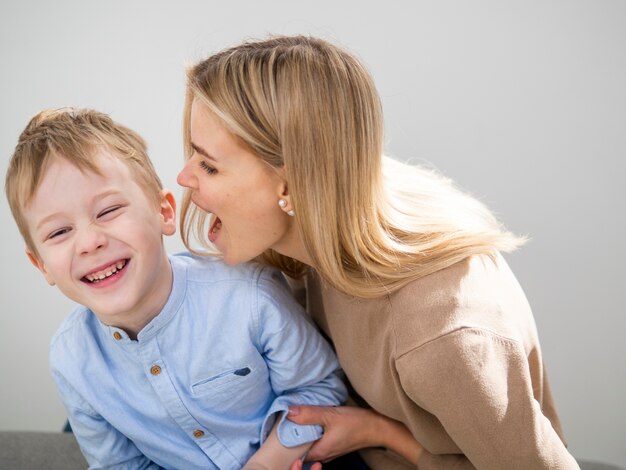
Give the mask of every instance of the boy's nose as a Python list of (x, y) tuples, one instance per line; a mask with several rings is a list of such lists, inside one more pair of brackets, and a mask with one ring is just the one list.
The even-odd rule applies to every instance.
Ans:
[(107, 240), (106, 236), (96, 226), (89, 226), (81, 230), (77, 238), (76, 248), (77, 254), (87, 254), (106, 246)]

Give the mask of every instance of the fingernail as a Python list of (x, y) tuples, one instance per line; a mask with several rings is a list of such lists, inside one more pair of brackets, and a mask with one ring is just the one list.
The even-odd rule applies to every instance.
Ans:
[(300, 412), (299, 407), (295, 406), (290, 406), (288, 409), (288, 415), (291, 416), (297, 416), (299, 413)]

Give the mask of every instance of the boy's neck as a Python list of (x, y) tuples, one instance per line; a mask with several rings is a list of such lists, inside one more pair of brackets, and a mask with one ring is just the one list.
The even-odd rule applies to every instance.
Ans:
[(145, 293), (137, 308), (130, 312), (126, 312), (115, 317), (105, 316), (94, 312), (100, 321), (106, 325), (122, 329), (127, 333), (130, 339), (137, 340), (139, 333), (155, 318), (159, 315), (166, 304), (172, 292), (173, 280), (173, 270), (166, 253), (164, 253), (164, 260), (162, 264), (162, 274), (158, 276), (157, 282), (152, 287), (149, 291)]

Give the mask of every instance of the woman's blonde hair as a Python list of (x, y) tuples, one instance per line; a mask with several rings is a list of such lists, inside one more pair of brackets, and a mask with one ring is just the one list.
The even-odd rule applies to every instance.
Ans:
[(5, 192), (14, 218), (28, 249), (38, 256), (23, 211), (30, 203), (37, 190), (52, 158), (63, 158), (82, 170), (101, 174), (95, 157), (99, 149), (105, 148), (129, 167), (138, 184), (145, 190), (148, 197), (157, 207), (160, 203), (162, 184), (149, 158), (145, 142), (136, 132), (112, 120), (108, 115), (91, 109), (71, 108), (43, 109), (31, 119), (20, 135), (5, 176)]
[[(400, 163), (383, 155), (383, 119), (380, 99), (370, 74), (353, 55), (321, 39), (298, 36), (244, 43), (211, 56), (189, 68), (184, 127), (186, 154), (190, 155), (190, 108), (194, 99), (200, 100), (223, 121), (227, 128), (267, 163), (278, 168), (284, 166), (288, 188), (300, 233), (316, 270), (326, 282), (345, 293), (364, 298), (381, 296), (397, 289), (416, 279), (444, 268), (475, 254), (493, 254), (497, 250), (510, 251), (524, 241), (503, 230), (490, 212), (480, 202), (456, 189), (450, 181), (432, 171)], [(206, 214), (194, 206), (187, 191), (182, 206), (181, 231), (185, 245), (191, 249), (192, 235), (210, 250), (205, 234)], [(262, 259), (294, 277), (302, 275), (305, 265), (268, 249)]]

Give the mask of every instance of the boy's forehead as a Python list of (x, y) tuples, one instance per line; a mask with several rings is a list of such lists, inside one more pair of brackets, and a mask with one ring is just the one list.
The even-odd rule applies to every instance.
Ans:
[(104, 177), (111, 176), (119, 172), (126, 174), (130, 174), (130, 168), (123, 158), (114, 152), (103, 147), (98, 149), (94, 149), (93, 153), (76, 158), (63, 155), (56, 155), (51, 158), (42, 173), (41, 180), (43, 180), (53, 167), (58, 171), (66, 171), (70, 168), (77, 169), (86, 175), (93, 174)]
[[(71, 194), (71, 198), (82, 198), (95, 197), (105, 192), (111, 193), (142, 192), (149, 200), (159, 196), (153, 194), (124, 157), (116, 153), (103, 148), (97, 151), (88, 159), (74, 159), (59, 155), (53, 156), (48, 162), (40, 177), (32, 195), (24, 208), (27, 212), (36, 205), (38, 212), (45, 210), (45, 206), (52, 204), (57, 197)], [(104, 190), (105, 185), (109, 190)]]
[[(30, 203), (37, 199), (39, 194), (43, 191), (47, 193), (52, 192), (73, 192), (72, 185), (76, 184), (76, 177), (89, 178), (100, 178), (109, 179), (117, 177), (124, 179), (134, 179), (128, 165), (119, 157), (105, 150), (96, 152), (89, 160), (72, 159), (61, 155), (54, 155), (42, 170), (41, 175), (30, 199)], [(80, 198), (80, 193), (74, 195)]]

